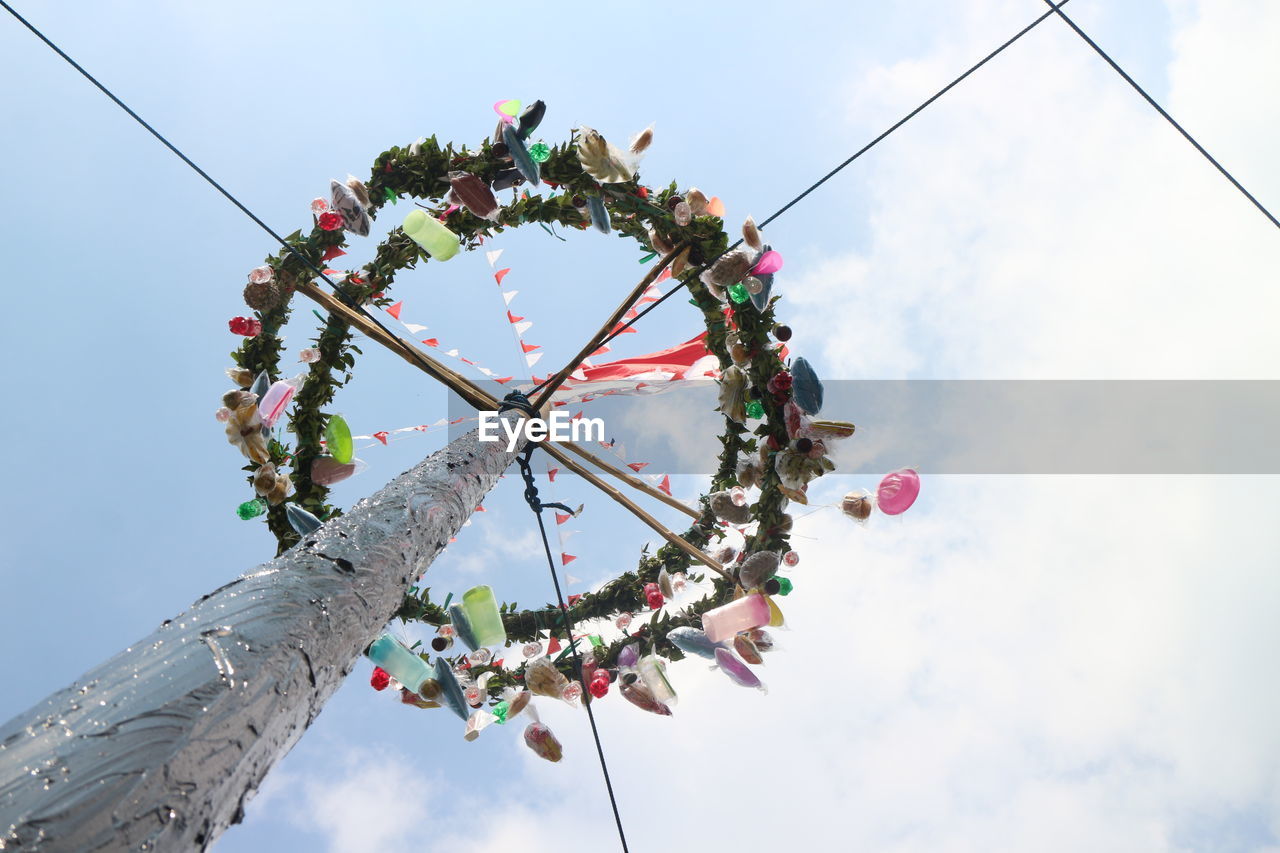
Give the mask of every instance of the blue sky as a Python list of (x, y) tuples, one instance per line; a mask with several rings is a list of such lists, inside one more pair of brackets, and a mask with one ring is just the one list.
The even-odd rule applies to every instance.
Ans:
[[(671, 721), (602, 702), (601, 723), (634, 849), (762, 846), (842, 837), (863, 849), (1275, 849), (1280, 832), (1280, 700), (1264, 650), (1275, 647), (1275, 478), (936, 478), (904, 519), (856, 529), (828, 509), (806, 518), (788, 631), (768, 667), (769, 696), (743, 691), (691, 663), (674, 670), (682, 703)], [(623, 10), (529, 5), (101, 4), (87, 10), (31, 1), (20, 10), (282, 233), (301, 227), (331, 178), (365, 174), (377, 152), (426, 134), (473, 144), (492, 131), (494, 100), (544, 98), (548, 142), (584, 122), (619, 140), (653, 122), (657, 136), (641, 172), (651, 184), (694, 184), (725, 199), (730, 220), (765, 215), (1044, 10), (1038, 0), (913, 1), (745, 8), (740, 4), (655, 4)], [(1064, 27), (1051, 20), (768, 229), (787, 259), (782, 312), (796, 329), (795, 348), (830, 378), (1275, 378), (1277, 233)], [(9, 306), (2, 321), (11, 378), (0, 568), (5, 600), (2, 714), (14, 715), (270, 553), (266, 530), (233, 517), (245, 494), (237, 457), (214, 420), (245, 274), (273, 249), (267, 237), (15, 23), (0, 21)], [(582, 715), (546, 709), (569, 754), (561, 766), (537, 762), (512, 732), (490, 732), (468, 745), (444, 718), (403, 708), (368, 689), (363, 663), (217, 849), (390, 849), (427, 838), (460, 849), (604, 850), (612, 827)], [(1280, 171), (1275, 164), (1278, 11), (1266, 2), (1071, 2), (1068, 10), (1271, 208), (1280, 207)], [(549, 365), (562, 361), (641, 269), (630, 244), (584, 232), (565, 244), (527, 228), (496, 243)], [(482, 255), (427, 266), (398, 284), (406, 321), (425, 324), (495, 370), (519, 365)], [(425, 581), (441, 591), (490, 581), (503, 597), (532, 605), (551, 596), (527, 511), (508, 480)], [(445, 396), (408, 367), (369, 348), (337, 406), (361, 433), (441, 418)], [(647, 531), (574, 483), (564, 482), (556, 497), (589, 504), (572, 544), (584, 588), (632, 564)], [(348, 505), (438, 446), (434, 435), (361, 451), (370, 468), (334, 493)], [(691, 337), (699, 321), (675, 299), (619, 343), (619, 353), (657, 350)], [(831, 478), (825, 501), (870, 479)], [(306, 345), (310, 324), (289, 328), (289, 352)], [(875, 412), (844, 415), (875, 436)], [(747, 818), (762, 796), (777, 805), (766, 818)], [(367, 259), (372, 239), (350, 252), (353, 265)]]

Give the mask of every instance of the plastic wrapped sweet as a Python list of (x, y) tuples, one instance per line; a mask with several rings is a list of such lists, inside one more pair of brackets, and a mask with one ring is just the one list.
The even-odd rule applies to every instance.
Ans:
[(729, 491), (719, 491), (708, 496), (710, 508), (718, 519), (737, 525), (744, 525), (749, 523), (752, 519), (751, 509), (746, 504), (740, 504), (734, 501)]
[(255, 405), (251, 404), (232, 410), (225, 424), (225, 430), (229, 443), (237, 446), (245, 457), (260, 464), (265, 464), (270, 460), (265, 437), (262, 432), (262, 423)]
[(768, 306), (774, 282), (774, 274), (763, 274), (753, 273), (748, 280), (754, 280), (755, 284), (748, 288), (753, 307), (758, 311), (763, 312)]
[(657, 655), (646, 655), (638, 661), (637, 670), (645, 686), (653, 696), (655, 700), (669, 707), (677, 703), (677, 693), (666, 677), (664, 662)]
[(497, 717), (493, 714), (483, 709), (477, 709), (468, 716), (464, 733), (464, 739), (470, 742), (475, 740), (483, 729), (498, 721)]
[(418, 656), (405, 647), (390, 634), (384, 634), (371, 644), (366, 654), (373, 663), (388, 673), (405, 687), (415, 693), (419, 692), (423, 683), (432, 677), (432, 669)]
[(273, 464), (267, 462), (254, 472), (253, 485), (256, 493), (260, 496), (266, 498), (271, 505), (278, 505), (292, 492), (292, 483), (288, 475), (278, 472)]
[(435, 676), (434, 682), (438, 683), (440, 692), (438, 697), (432, 697), (451, 710), (462, 719), (466, 720), (469, 715), (469, 709), (465, 700), (462, 689), (448, 661), (442, 657), (436, 659), (434, 667)]
[(776, 553), (764, 551), (748, 555), (738, 569), (738, 578), (743, 587), (747, 589), (757, 588), (776, 574), (779, 566), (779, 557)]
[(769, 619), (767, 623), (768, 627), (781, 627), (786, 623), (782, 612), (780, 608), (772, 597), (766, 597), (766, 601), (769, 611)]
[(651, 125), (635, 135), (632, 139), (628, 149), (632, 155), (640, 155), (644, 153), (652, 143), (654, 134), (653, 125)]
[(552, 762), (559, 762), (563, 756), (563, 748), (548, 726), (539, 721), (529, 723), (524, 732), (524, 741), (539, 757)]
[(755, 688), (764, 690), (764, 685), (756, 675), (734, 653), (722, 648), (716, 648), (715, 659), (721, 670), (735, 683), (741, 686)]
[(747, 634), (739, 634), (734, 637), (733, 644), (734, 651), (746, 662), (753, 665), (759, 665), (763, 664), (763, 659), (759, 650), (753, 641), (749, 638)]
[(659, 590), (666, 599), (674, 598), (675, 592), (670, 575), (667, 571), (665, 567), (660, 569), (657, 580)]
[(587, 197), (587, 204), (589, 216), (592, 226), (602, 233), (608, 234), (611, 230), (611, 219), (602, 197), (593, 195)]
[(284, 412), (295, 393), (295, 386), (290, 381), (280, 380), (271, 385), (261, 399), (258, 405), (259, 415), (264, 425), (269, 428), (273, 427)]
[(351, 431), (344, 418), (338, 414), (333, 414), (328, 417), (324, 433), (324, 440), (329, 454), (338, 464), (346, 464), (351, 463), (354, 457), (354, 445)]
[(462, 603), (478, 646), (473, 647), (494, 646), (504, 644), (508, 638), (503, 624), (499, 607), (491, 587), (487, 585), (480, 585), (463, 592)]
[(708, 611), (702, 615), (703, 629), (708, 639), (714, 643), (730, 640), (736, 633), (768, 624), (770, 617), (770, 603), (764, 596), (757, 593), (747, 595), (737, 600)]
[(708, 638), (705, 632), (691, 626), (680, 626), (669, 631), (666, 635), (666, 639), (686, 654), (699, 656), (708, 659), (714, 659), (714, 651), (717, 645)]
[(620, 668), (630, 668), (635, 666), (638, 660), (638, 645), (634, 642), (623, 647), (618, 656), (617, 663)]
[(723, 292), (731, 285), (742, 280), (747, 274), (752, 266), (753, 254), (743, 250), (736, 250), (722, 255), (712, 266), (700, 275), (700, 279), (717, 298), (723, 299)]
[(794, 400), (801, 410), (809, 415), (816, 415), (821, 409), (823, 402), (823, 387), (811, 365), (802, 357), (797, 357), (790, 366), (793, 379), (792, 391)]
[(495, 222), (499, 217), (500, 205), (492, 190), (481, 178), (467, 172), (453, 171), (448, 174), (453, 198), (475, 216)]
[(402, 226), (404, 233), (425, 249), (433, 260), (446, 261), (457, 255), (460, 249), (460, 241), (457, 235), (451, 231), (441, 222), (420, 209), (415, 209), (406, 216)]
[(921, 485), (919, 475), (914, 469), (904, 468), (886, 475), (878, 486), (876, 500), (877, 505), (882, 512), (888, 515), (898, 515), (910, 508), (918, 497)]
[(615, 626), (622, 631), (627, 631), (633, 620), (633, 614), (629, 612), (623, 612), (616, 617), (615, 622)]
[(457, 639), (464, 643), (470, 650), (478, 649), (482, 646), (473, 630), (468, 613), (460, 601), (454, 601), (448, 608), (451, 622), (455, 630)]
[(529, 153), (523, 139), (513, 125), (507, 125), (503, 130), (503, 142), (508, 146), (508, 154), (512, 158), (513, 164), (523, 178), (536, 187), (540, 184), (540, 169), (538, 164)]
[(504, 695), (504, 699), (508, 704), (506, 715), (506, 719), (510, 719), (518, 715), (529, 705), (533, 694), (528, 690), (523, 690), (517, 691), (513, 688), (508, 688)]
[(567, 682), (561, 692), (560, 698), (568, 704), (575, 707), (581, 704), (583, 690), (581, 682), (576, 681)]
[(525, 670), (525, 683), (529, 690), (535, 694), (555, 698), (561, 698), (564, 687), (568, 680), (547, 658), (539, 658), (529, 663)]
[(321, 456), (313, 460), (311, 471), (311, 478), (314, 483), (324, 486), (330, 486), (342, 481), (357, 473), (357, 462), (341, 463), (331, 456)]
[(306, 536), (322, 527), (323, 523), (316, 516), (294, 503), (290, 502), (285, 505), (286, 511), (286, 517), (291, 527), (301, 536)]
[(634, 170), (631, 161), (615, 147), (610, 144), (596, 131), (589, 127), (583, 126), (578, 129), (577, 138), (577, 151), (580, 163), (587, 174), (601, 183), (621, 183), (633, 180)]
[(751, 270), (751, 274), (758, 276), (771, 275), (782, 269), (783, 265), (783, 259), (780, 253), (771, 249), (766, 249)]
[(770, 651), (774, 648), (774, 641), (771, 635), (765, 630), (761, 628), (757, 628), (747, 632), (742, 635), (750, 640), (756, 650), (762, 653), (766, 653)]
[(364, 204), (353, 189), (345, 183), (335, 180), (331, 180), (331, 196), (333, 209), (341, 215), (344, 229), (360, 236), (368, 236), (371, 225), (371, 221)]
[(522, 648), (522, 652), (525, 657), (529, 659), (538, 657), (542, 654), (543, 646), (540, 641), (533, 641), (525, 644)]
[(745, 423), (747, 417), (746, 406), (746, 395), (747, 377), (744, 371), (734, 364), (723, 370), (720, 381), (718, 408), (725, 416), (739, 424)]
[(744, 222), (742, 230), (744, 242), (751, 248), (757, 251), (762, 251), (763, 245), (758, 228), (753, 217), (749, 215)]
[(672, 711), (668, 706), (657, 700), (647, 686), (641, 681), (636, 673), (626, 673), (621, 678), (620, 692), (627, 700), (640, 709), (659, 715), (672, 716)]
[(522, 139), (528, 139), (541, 122), (545, 115), (546, 106), (543, 100), (536, 100), (522, 111), (515, 123), (517, 131)]

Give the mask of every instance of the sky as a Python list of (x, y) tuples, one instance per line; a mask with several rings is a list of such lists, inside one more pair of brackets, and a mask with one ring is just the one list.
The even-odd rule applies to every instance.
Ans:
[[(838, 844), (862, 850), (1280, 850), (1280, 689), (1273, 678), (1280, 590), (1276, 476), (933, 476), (925, 469), (923, 496), (907, 515), (856, 526), (828, 506), (800, 519), (787, 626), (762, 672), (769, 694), (740, 689), (696, 661), (671, 668), (680, 699), (673, 718), (655, 718), (610, 696), (596, 710), (631, 848), (755, 850)], [(281, 233), (301, 227), (331, 178), (365, 174), (379, 151), (427, 135), (475, 144), (492, 130), (494, 100), (544, 98), (548, 142), (585, 122), (619, 141), (653, 122), (656, 139), (640, 170), (650, 185), (696, 185), (725, 199), (729, 222), (767, 215), (1044, 10), (1037, 0), (800, 4), (777, 8), (659, 3), (624, 9), (578, 6), (103, 3), (84, 9), (31, 0), (20, 10)], [(1061, 22), (1047, 21), (767, 229), (786, 259), (779, 312), (796, 329), (792, 346), (829, 379), (1277, 379), (1280, 234)], [(270, 239), (13, 21), (0, 18), (0, 140), (11, 308), (2, 317), (13, 395), (1, 432), (8, 448), (0, 541), (2, 716), (14, 716), (274, 551), (266, 529), (233, 516), (245, 493), (238, 456), (214, 419), (246, 272), (272, 251)], [(214, 849), (403, 850), (611, 850), (614, 829), (584, 715), (559, 704), (541, 710), (567, 752), (560, 765), (536, 759), (513, 729), (465, 743), (452, 721), (371, 691), (364, 661)], [(1280, 208), (1278, 6), (1265, 0), (1072, 1), (1067, 11), (1272, 210)], [(585, 232), (562, 242), (524, 228), (495, 242), (549, 365), (565, 360), (640, 272), (633, 245)], [(503, 598), (534, 606), (553, 595), (528, 511), (509, 477), (426, 577), (434, 591), (491, 583)], [(503, 374), (520, 366), (485, 259), (477, 253), (399, 280), (404, 314)], [(402, 363), (369, 348), (336, 406), (361, 433), (431, 422), (444, 415), (445, 396)], [(649, 531), (568, 478), (549, 493), (586, 510), (569, 545), (579, 592), (632, 565)], [(418, 435), (359, 451), (369, 468), (334, 491), (348, 506), (441, 445), (439, 435)], [(701, 321), (676, 298), (618, 343), (618, 354), (654, 351), (691, 338)], [(830, 504), (876, 477), (834, 474), (815, 487), (814, 504)], [(875, 441), (876, 411), (823, 412), (848, 419)], [(287, 331), (290, 354), (314, 334), (302, 315)], [(693, 499), (703, 481), (677, 478), (676, 496)], [(376, 242), (364, 240), (348, 256), (362, 264)]]

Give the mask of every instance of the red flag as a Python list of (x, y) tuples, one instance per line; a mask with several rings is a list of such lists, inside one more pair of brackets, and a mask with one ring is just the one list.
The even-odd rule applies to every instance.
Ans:
[(632, 326), (626, 326), (622, 323), (618, 323), (613, 329), (611, 334), (615, 335), (632, 333), (636, 333), (636, 329)]
[(548, 477), (551, 482), (555, 482), (555, 477), (558, 472), (559, 468), (553, 468), (548, 470)]
[(531, 344), (521, 341), (521, 345), (524, 352), (527, 353), (531, 352), (535, 350), (540, 349), (540, 345)]
[(561, 650), (561, 645), (554, 633), (550, 638), (547, 649), (548, 654), (553, 654)]
[(651, 463), (643, 462), (638, 463), (628, 463), (627, 467), (638, 473), (645, 467)]
[(573, 515), (570, 514), (555, 513), (555, 516), (557, 525), (561, 525), (567, 522)]
[(476, 506), (475, 511), (478, 512), (485, 512), (487, 511), (485, 507), (481, 504)]
[(611, 351), (610, 347), (606, 345), (602, 345), (602, 346), (590, 354), (588, 357), (594, 357), (599, 356)]
[(672, 495), (669, 476), (664, 474), (662, 481), (658, 488), (661, 491), (670, 496)]
[(509, 309), (507, 313), (510, 323), (514, 324), (524, 320), (524, 317), (519, 316), (515, 316)]
[(712, 354), (706, 349), (705, 332), (691, 340), (672, 348), (646, 355), (638, 356), (582, 369), (589, 381), (605, 381), (626, 379), (633, 376), (655, 370), (668, 371), (680, 379), (696, 362)]
[(387, 441), (389, 433), (386, 431), (380, 431), (374, 433), (372, 437), (376, 439), (385, 445), (383, 446), (387, 445)]
[(399, 320), (403, 304), (403, 301), (400, 301), (385, 309), (387, 313), (395, 319)]
[(434, 338), (423, 339), (422, 343), (429, 346), (434, 347), (438, 347), (439, 343), (438, 339)]
[(326, 249), (322, 256), (322, 261), (327, 262), (337, 257), (345, 255), (347, 253), (337, 245), (334, 245), (327, 248)]
[(574, 605), (582, 598), (582, 594), (570, 594), (567, 599), (569, 605)]
[(510, 268), (506, 268), (496, 271), (494, 275), (496, 281), (500, 286), (502, 282), (506, 275), (510, 272)]
[(504, 378), (496, 378), (493, 380), (499, 384), (505, 384), (510, 381), (515, 377), (509, 376)]
[(561, 557), (562, 561), (562, 565), (566, 565), (578, 558), (575, 555), (571, 555), (566, 553), (562, 553)]

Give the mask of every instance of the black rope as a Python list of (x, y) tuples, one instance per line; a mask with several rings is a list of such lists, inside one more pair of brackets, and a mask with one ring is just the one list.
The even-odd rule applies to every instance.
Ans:
[[(546, 502), (540, 500), (530, 461), (534, 449), (539, 445), (530, 441), (516, 458), (525, 486), (524, 496), (536, 517), (561, 613), (564, 618), (570, 646), (575, 662), (575, 672), (582, 673), (582, 659), (578, 651), (574, 628), (558, 577), (541, 511), (546, 507), (560, 508), (570, 513), (574, 512), (563, 504)], [(584, 702), (623, 851), (629, 853), (624, 831), (602, 744), (590, 700), (586, 698)], [(511, 392), (506, 397), (499, 411), (518, 409), (530, 414), (533, 410), (526, 396), (518, 392)]]
[(1056, 12), (1058, 16), (1096, 52), (1165, 119), (1274, 225), (1280, 228), (1280, 221), (1230, 173), (1151, 96), (1088, 35), (1071, 19), (1049, 0), (1044, 0), (1051, 8), (1051, 13)]
[(303, 263), (341, 295), (347, 304), (370, 320), (390, 336), (395, 337), (378, 319), (369, 312), (343, 287), (334, 281), (317, 265), (297, 250), (252, 211), (91, 74), (22, 16), (4, 0), (0, 0), (0, 5), (18, 21), (116, 104), (152, 135), (289, 252)]
[[(888, 128), (757, 225), (761, 230), (886, 138), (934, 102), (1056, 12), (1070, 0), (1063, 0), (1055, 6), (1051, 0), (1045, 0), (1052, 8), (1034, 20)], [(636, 316), (603, 339), (601, 345), (606, 344), (687, 285), (683, 279), (676, 286), (639, 312)], [(740, 238), (713, 260), (703, 265), (700, 269), (705, 269), (743, 243)]]

